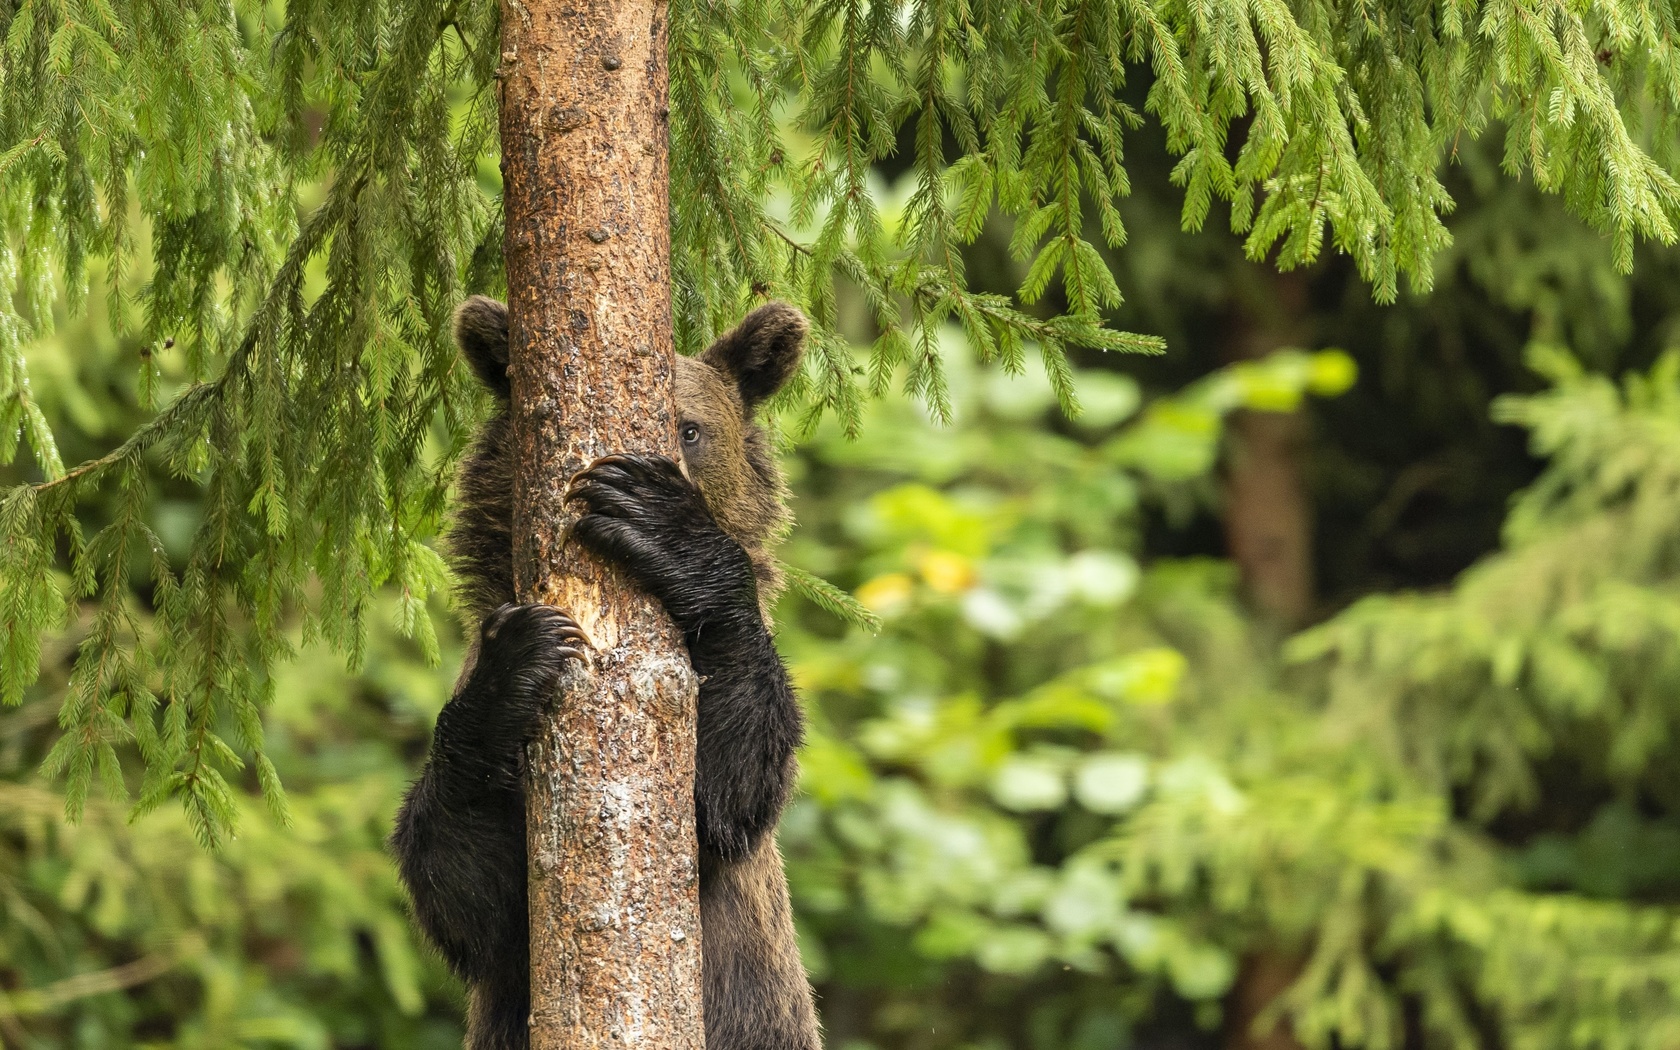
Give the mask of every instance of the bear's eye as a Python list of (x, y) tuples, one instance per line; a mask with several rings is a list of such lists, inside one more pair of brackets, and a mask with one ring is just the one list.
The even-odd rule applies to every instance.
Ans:
[(700, 429), (698, 425), (693, 423), (687, 423), (682, 426), (681, 431), (681, 440), (686, 445), (693, 445), (699, 440), (700, 434)]

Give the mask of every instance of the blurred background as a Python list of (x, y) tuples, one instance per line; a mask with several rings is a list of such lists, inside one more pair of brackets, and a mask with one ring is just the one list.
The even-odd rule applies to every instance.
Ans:
[[(1381, 307), (1342, 256), (1288, 274), (1247, 260), (1220, 218), (1184, 234), (1165, 145), (1153, 123), (1127, 139), (1129, 244), (1109, 259), (1128, 297), (1113, 325), (1166, 338), (1164, 357), (1079, 356), (1071, 419), (1040, 371), (1014, 377), (976, 366), (954, 331), (946, 345), (955, 418), (943, 425), (896, 393), (872, 404), (854, 441), (832, 421), (780, 435), (798, 520), (783, 556), (854, 594), (881, 622), (873, 634), (791, 594), (776, 609), (779, 640), (810, 713), (800, 792), (781, 829), (805, 955), (833, 1050), (1108, 1050), (1680, 1047), (1680, 356), (1680, 252), (1641, 248), (1631, 277), (1615, 273), (1608, 243), (1472, 147), (1450, 169), (1452, 247), (1437, 260), (1434, 292)], [(71, 824), (59, 780), (42, 778), (83, 621), (48, 641), (42, 676), (20, 707), (0, 711), (0, 1045), (22, 1048), (439, 1048), (459, 1045), (463, 991), (416, 938), (383, 841), (459, 665), (460, 633), (444, 600), (432, 599), (442, 663), (402, 636), (396, 595), (374, 624), (360, 673), (308, 640), (274, 683), (268, 751), (289, 791), (286, 827), (242, 784), (237, 836), (208, 852), (173, 805), (139, 817), (95, 794)], [(26, 349), (33, 392), (69, 464), (107, 452), (147, 419), (134, 362), (152, 349), (113, 336), (101, 301)], [(165, 546), (184, 552), (203, 510), (198, 488), (158, 470), (153, 527)], [(1005, 229), (989, 229), (965, 254), (971, 287), (1008, 294), (1022, 283)], [(873, 336), (868, 309), (841, 289), (841, 325), (861, 346)], [(889, 161), (875, 172), (888, 224), (908, 181)], [(89, 531), (120, 511), (115, 490), (83, 512)], [(8, 485), (36, 476), (26, 457), (4, 471)], [(165, 384), (183, 366), (157, 350)]]

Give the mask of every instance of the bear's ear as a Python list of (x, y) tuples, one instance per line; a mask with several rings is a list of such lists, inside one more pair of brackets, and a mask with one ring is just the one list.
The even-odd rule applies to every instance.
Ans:
[(511, 397), (511, 384), (507, 373), (508, 357), (508, 334), (507, 309), (504, 304), (484, 296), (475, 295), (467, 299), (457, 308), (454, 326), (455, 339), (464, 357), (477, 375), (496, 396), (505, 401)]
[(778, 302), (762, 306), (752, 312), (732, 331), (722, 336), (700, 356), (703, 362), (724, 373), (736, 382), (746, 412), (749, 418), (759, 404), (782, 387), (797, 371), (809, 325), (804, 315), (792, 305)]

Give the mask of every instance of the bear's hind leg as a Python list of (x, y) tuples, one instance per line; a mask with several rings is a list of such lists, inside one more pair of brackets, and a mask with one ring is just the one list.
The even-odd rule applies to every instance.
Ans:
[(746, 857), (729, 863), (703, 856), (701, 890), (704, 1016), (707, 1050), (820, 1050), (821, 1044), (809, 982), (800, 959), (781, 858), (773, 837), (766, 834)]
[[(530, 1009), (527, 974), (507, 972), (495, 979), (473, 986), (470, 992), (465, 1045), (473, 1050), (528, 1050)], [(528, 964), (521, 958), (517, 965), (522, 969)]]

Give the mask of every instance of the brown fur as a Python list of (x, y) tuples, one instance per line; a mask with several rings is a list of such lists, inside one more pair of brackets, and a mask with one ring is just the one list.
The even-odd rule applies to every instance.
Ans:
[[(775, 303), (759, 309), (697, 358), (677, 358), (674, 378), (680, 428), (697, 423), (701, 438), (682, 447), (681, 465), (719, 528), (743, 548), (754, 566), (763, 620), (783, 582), (771, 550), (790, 526), (787, 489), (765, 433), (754, 418), (760, 404), (787, 380), (796, 366), (808, 323), (794, 308)], [(708, 1050), (821, 1050), (817, 1019), (798, 950), (782, 861), (771, 830), (740, 857), (702, 854), (701, 895), (704, 1000)], [(459, 470), (457, 510), (446, 540), (459, 579), (461, 603), (473, 621), (513, 600), (511, 516), (512, 471), (507, 400), (505, 306), (492, 300), (473, 296), (457, 310), (456, 336), (470, 365), (497, 397), (501, 410), (485, 424)], [(482, 987), (473, 988), (470, 1031), (488, 1030)], [(782, 690), (787, 700), (785, 674), (767, 639), (761, 643)], [(469, 1047), (495, 1046), (488, 1035), (469, 1034)], [(460, 680), (465, 683), (474, 663), (470, 658)]]
[[(677, 357), (675, 364), (675, 389), (681, 422), (701, 422), (707, 438), (700, 448), (682, 452), (684, 471), (699, 488), (719, 526), (736, 539), (753, 559), (766, 617), (784, 583), (772, 551), (791, 525), (787, 489), (766, 433), (753, 417), (761, 399), (748, 406), (730, 375), (733, 342), (749, 324), (776, 332), (775, 338), (802, 343), (809, 325), (802, 313), (786, 304), (772, 303), (754, 312), (748, 320), (697, 358)], [(488, 611), (514, 599), (511, 557), (511, 421), (505, 408), (509, 385), (505, 374), (507, 329), (505, 305), (476, 295), (456, 309), (456, 338), (503, 408), (486, 422), (459, 468), (457, 509), (445, 540), (459, 580), (463, 611), (474, 623)], [(498, 360), (503, 370), (499, 376), (479, 363)], [(504, 347), (474, 355), (470, 347)], [(774, 377), (775, 387), (787, 378), (786, 374)]]
[[(771, 1050), (818, 1050), (820, 1041), (814, 1008), (809, 994), (755, 1000), (750, 991), (756, 987), (809, 988), (799, 954), (782, 857), (773, 836), (766, 835), (745, 859), (734, 863), (726, 878), (702, 869), (701, 905), (704, 1003), (732, 1003), (729, 1011), (706, 1017), (708, 1047), (760, 1048)], [(763, 1033), (805, 1032), (807, 1041), (796, 1048), (764, 1041)]]

